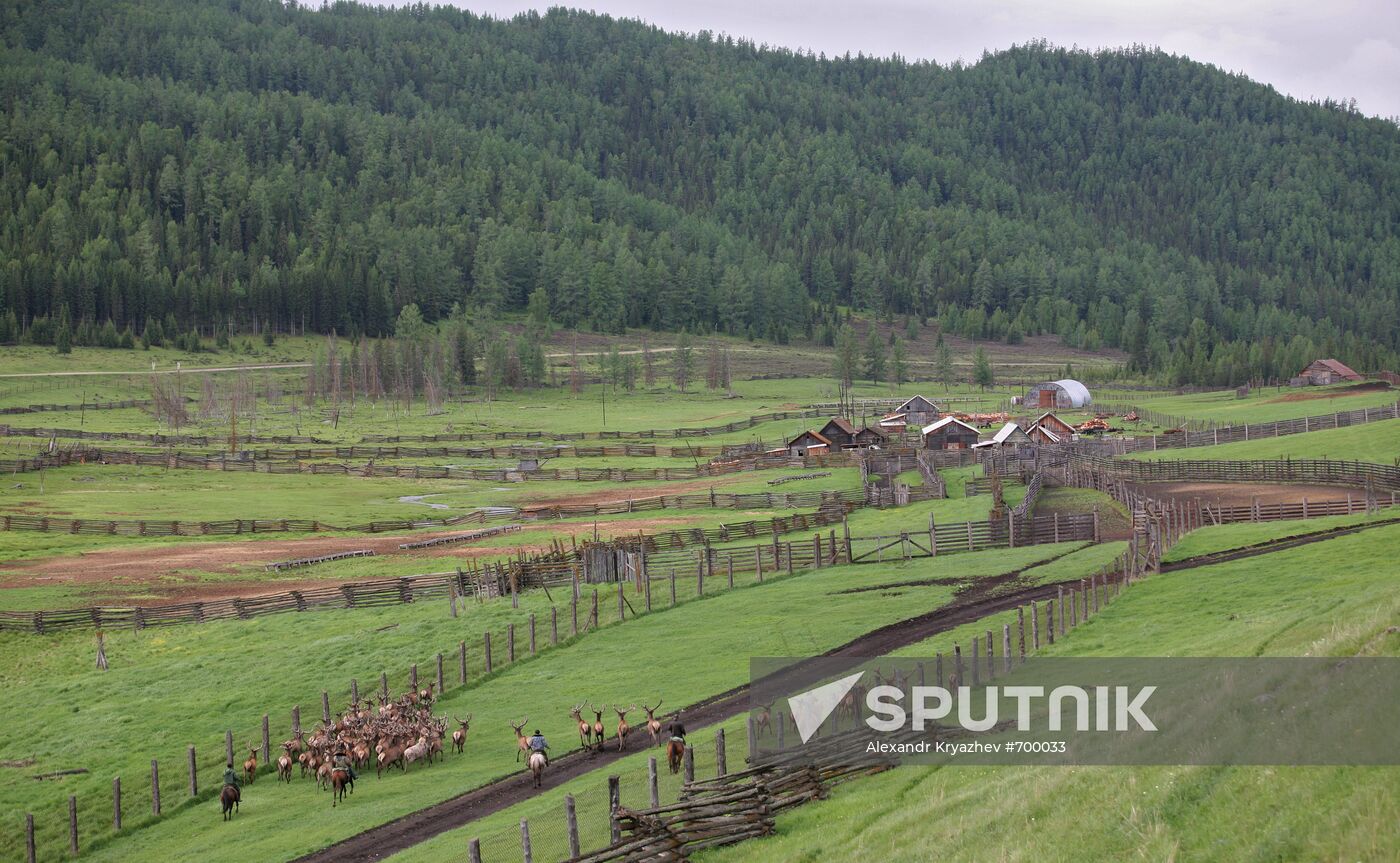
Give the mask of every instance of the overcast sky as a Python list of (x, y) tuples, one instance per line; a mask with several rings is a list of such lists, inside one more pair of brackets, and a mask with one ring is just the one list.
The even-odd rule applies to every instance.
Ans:
[(526, 0), (451, 0), (452, 5), (507, 18), (527, 9), (566, 5), (647, 21), (669, 30), (692, 32), (704, 29), (770, 44), (837, 55), (849, 52), (933, 60), (945, 64), (958, 59), (974, 62), (983, 53), (1040, 37), (1060, 45), (1092, 48), (1147, 44), (1247, 75), (1300, 99), (1355, 99), (1360, 110), (1374, 116), (1400, 117), (1400, 0), (843, 0), (686, 0), (679, 2), (632, 0), (584, 0), (541, 2)]

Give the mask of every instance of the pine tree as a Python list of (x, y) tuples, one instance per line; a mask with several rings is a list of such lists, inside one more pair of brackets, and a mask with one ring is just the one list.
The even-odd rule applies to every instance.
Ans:
[(995, 376), (994, 369), (984, 348), (979, 346), (974, 355), (973, 381), (984, 391), (990, 386), (995, 386)]
[(896, 339), (892, 347), (890, 369), (892, 383), (897, 387), (908, 380), (908, 359), (905, 344), (901, 339)]
[(863, 371), (865, 376), (870, 379), (872, 383), (880, 383), (884, 378), (886, 369), (887, 357), (886, 347), (876, 328), (872, 325), (868, 333), (865, 346)]
[(693, 350), (689, 334), (683, 328), (679, 335), (674, 349), (671, 356), (672, 362), (672, 376), (674, 382), (681, 392), (686, 392), (693, 370)]
[(938, 379), (945, 387), (945, 392), (949, 389), (954, 379), (955, 373), (951, 350), (945, 341), (941, 331), (937, 340), (935, 351), (935, 373)]

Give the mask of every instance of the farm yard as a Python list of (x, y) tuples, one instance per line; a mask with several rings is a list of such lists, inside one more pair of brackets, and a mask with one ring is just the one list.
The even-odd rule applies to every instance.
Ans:
[[(0, 752), (0, 809), (34, 819), (11, 818), (0, 838), (4, 855), (23, 858), (32, 834), (37, 859), (116, 859), (208, 857), (225, 760), (256, 761), (235, 814), (239, 855), (263, 859), (448, 861), (523, 861), (522, 819), (536, 859), (628, 859), (619, 814), (653, 809), (643, 705), (667, 720), (684, 707), (693, 764), (654, 781), (662, 805), (725, 783), (774, 732), (754, 732), (745, 693), (751, 656), (862, 653), (941, 658), (969, 648), (1072, 602), (1076, 618), (1054, 643), (1033, 643), (1036, 655), (1396, 655), (1400, 586), (1383, 567), (1400, 538), (1395, 393), (1346, 385), (1310, 388), (1307, 400), (1094, 386), (1095, 405), (1056, 411), (1070, 428), (1097, 418), (1112, 429), (1053, 444), (938, 450), (913, 426), (872, 436), (873, 446), (788, 452), (784, 443), (844, 412), (858, 430), (920, 393), (985, 442), (1008, 420), (1030, 428), (1042, 412), (1016, 403), (1032, 382), (988, 388), (924, 383), (836, 392), (822, 377), (734, 380), (722, 388), (616, 390), (608, 383), (440, 402), (306, 391), (315, 345), (288, 341), (274, 357), (292, 367), (188, 373), (180, 422), (155, 403), (167, 385), (138, 374), (0, 380), (0, 443), (9, 478), (0, 488), (0, 680), (27, 699), (0, 709), (11, 722), (44, 716)], [(796, 797), (729, 847), (693, 849), (696, 859), (801, 859), (833, 840), (821, 826), (868, 820), (873, 800), (894, 796), (910, 806), (840, 840), (857, 860), (891, 852), (895, 832), (949, 848), (955, 860), (1009, 855), (983, 823), (992, 810), (1026, 826), (1026, 856), (1057, 856), (1048, 832), (1103, 818), (1134, 823), (1143, 840), (1104, 824), (1083, 835), (1094, 855), (1116, 858), (1134, 847), (1195, 857), (1209, 840), (1247, 857), (1261, 831), (1280, 857), (1389, 858), (1398, 849), (1377, 821), (1399, 810), (1392, 768), (1006, 768), (898, 768), (880, 773), (840, 771), (809, 805)], [(383, 774), (368, 751), (353, 793), (336, 802), (294, 763), (289, 783), (276, 778), (283, 742), (318, 741), (328, 719), (347, 742), (373, 705), (397, 700), (414, 731), (375, 731), (410, 754)], [(1334, 808), (1327, 821), (1307, 822), (1300, 807), (1269, 805), (1275, 772)], [(553, 757), (537, 791), (518, 756), (516, 726), (548, 737)], [(571, 708), (587, 706), (609, 729), (603, 752), (579, 744)], [(1251, 818), (1224, 823), (1202, 796), (1247, 804)], [(633, 731), (617, 752), (615, 707), (625, 710)], [(449, 737), (468, 722), (460, 755)]]

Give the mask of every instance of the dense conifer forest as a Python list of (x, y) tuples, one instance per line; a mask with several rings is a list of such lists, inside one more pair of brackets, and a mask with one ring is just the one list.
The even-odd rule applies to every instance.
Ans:
[(882, 318), (928, 318), (960, 336), (1011, 341), (1050, 332), (1076, 347), (1124, 349), (1133, 370), (1181, 383), (1227, 383), (1294, 372), (1299, 359), (1336, 354), (1358, 368), (1394, 367), (1400, 343), (1400, 128), (1340, 105), (1298, 102), (1238, 75), (1143, 47), (1091, 54), (1034, 43), (953, 65), (775, 50), (728, 37), (673, 35), (640, 23), (562, 9), (503, 22), (451, 8), (303, 7), (264, 0), (117, 0), (110, 2), (7, 0), (1, 4), (0, 340), (120, 345), (239, 332), (391, 334), (404, 307), (415, 305), (426, 324), (528, 310), (532, 319), (611, 333), (637, 327), (834, 344), (847, 309)]

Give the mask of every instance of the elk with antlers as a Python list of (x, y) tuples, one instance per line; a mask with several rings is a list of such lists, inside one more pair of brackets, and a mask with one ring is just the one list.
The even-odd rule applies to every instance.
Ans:
[(771, 730), (772, 726), (772, 707), (774, 702), (769, 702), (759, 706), (755, 718), (755, 734), (760, 737), (767, 730)]
[(293, 760), (291, 747), (291, 743), (283, 743), (284, 753), (278, 757), (276, 763), (277, 777), (279, 781), (291, 782)]
[(529, 752), (529, 738), (523, 734), (523, 729), (528, 722), (528, 717), (524, 717), (518, 724), (514, 723), (510, 723), (514, 731), (517, 741), (517, 762), (519, 762), (521, 756)]
[(581, 715), (587, 703), (587, 702), (573, 706), (570, 711), (570, 716), (577, 722), (582, 748), (588, 748), (592, 734), (592, 725)]
[(653, 746), (658, 746), (661, 744), (660, 737), (661, 724), (660, 720), (656, 718), (655, 713), (663, 703), (659, 699), (657, 705), (648, 708), (643, 703), (642, 708), (646, 715), (646, 728), (653, 742)]
[(625, 738), (631, 729), (626, 720), (627, 714), (636, 710), (638, 706), (634, 705), (624, 708), (613, 705), (612, 709), (618, 715), (617, 733), (618, 751), (622, 751), (625, 747)]
[(605, 728), (602, 719), (603, 709), (594, 708), (592, 711), (596, 717), (592, 725), (593, 735), (596, 741), (595, 747), (598, 751), (602, 750), (605, 739)]
[(250, 757), (243, 764), (247, 782), (251, 784), (255, 780), (258, 763), (257, 758), (259, 749), (256, 744), (249, 744)]
[(459, 728), (452, 732), (452, 738), (454, 750), (458, 755), (463, 753), (466, 736), (473, 714), (469, 714), (465, 720), (457, 717), (454, 715), (453, 719), (459, 724)]

